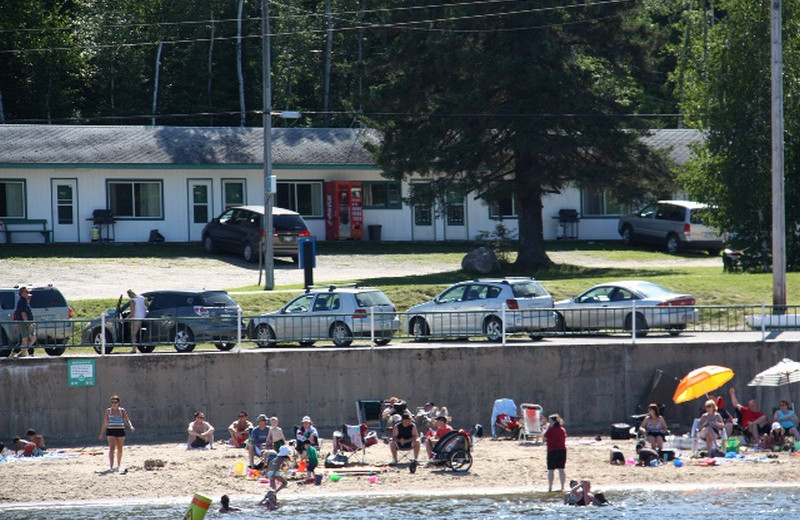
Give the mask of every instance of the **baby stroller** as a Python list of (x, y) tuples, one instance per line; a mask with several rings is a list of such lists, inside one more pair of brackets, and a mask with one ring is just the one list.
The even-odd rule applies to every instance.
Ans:
[(471, 454), (472, 439), (469, 433), (463, 430), (454, 430), (449, 432), (439, 439), (432, 450), (434, 455), (430, 462), (431, 466), (447, 466), (452, 470), (458, 472), (466, 472), (471, 468), (473, 460)]

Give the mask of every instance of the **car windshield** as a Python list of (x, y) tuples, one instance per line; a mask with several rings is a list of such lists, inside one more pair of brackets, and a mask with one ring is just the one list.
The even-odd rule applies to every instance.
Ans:
[(217, 306), (215, 307), (235, 306), (238, 304), (225, 292), (209, 292), (203, 294), (200, 299), (199, 304), (208, 307)]
[(361, 307), (368, 307), (384, 305), (392, 305), (392, 303), (384, 293), (380, 291), (372, 291), (368, 292), (355, 293), (356, 303)]
[(525, 281), (511, 284), (513, 295), (518, 298), (542, 296), (549, 294), (539, 283), (533, 281)]

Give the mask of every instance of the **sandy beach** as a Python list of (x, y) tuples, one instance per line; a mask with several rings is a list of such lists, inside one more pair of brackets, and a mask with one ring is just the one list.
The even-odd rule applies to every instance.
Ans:
[[(88, 501), (140, 500), (145, 498), (187, 500), (197, 491), (217, 501), (222, 494), (230, 495), (233, 503), (248, 505), (268, 491), (268, 484), (231, 475), (235, 461), (247, 462), (246, 451), (217, 442), (214, 450), (185, 450), (185, 444), (137, 444), (135, 433), (129, 436), (123, 460), (124, 472), (107, 472), (107, 448), (101, 445), (64, 449), (61, 455), (0, 463), (0, 504)], [(319, 468), (325, 477), (321, 486), (300, 484), (300, 480), (289, 480), (289, 486), (280, 493), (285, 500), (311, 495), (413, 494), (487, 494), (509, 492), (547, 492), (546, 447), (542, 445), (484, 438), (473, 446), (474, 465), (468, 473), (455, 473), (445, 468), (420, 466), (413, 475), (405, 464), (391, 468), (389, 448), (382, 442), (366, 450), (367, 468), (376, 470), (375, 477), (344, 475), (338, 482), (332, 482), (329, 475), (337, 470)], [(779, 453), (776, 458), (766, 458), (767, 452), (751, 450), (742, 459), (719, 458), (715, 466), (700, 466), (697, 459), (689, 459), (688, 449), (683, 452), (687, 457), (682, 468), (669, 463), (657, 467), (613, 466), (609, 464), (609, 449), (616, 443), (630, 459), (634, 456), (634, 441), (610, 440), (607, 436), (598, 442), (591, 437), (569, 437), (568, 442), (567, 479), (590, 479), (598, 489), (612, 492), (616, 489), (636, 487), (656, 488), (677, 487), (685, 488), (730, 487), (745, 485), (795, 485), (800, 467), (800, 457), (788, 452)], [(163, 460), (164, 468), (144, 469), (147, 460)], [(321, 451), (323, 456), (331, 449), (331, 441), (325, 438)]]

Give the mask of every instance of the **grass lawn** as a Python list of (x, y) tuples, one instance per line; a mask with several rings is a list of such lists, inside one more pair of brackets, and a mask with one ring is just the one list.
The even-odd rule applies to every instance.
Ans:
[[(720, 267), (696, 267), (677, 264), (665, 268), (662, 263), (676, 260), (675, 256), (653, 250), (624, 247), (618, 242), (556, 242), (548, 242), (548, 251), (557, 251), (566, 258), (566, 262), (534, 273), (516, 271), (508, 264), (500, 276), (535, 276), (557, 300), (570, 297), (597, 283), (619, 279), (647, 279), (677, 291), (694, 294), (700, 305), (759, 305), (763, 299), (769, 305), (772, 300), (772, 274), (724, 273)], [(320, 242), (317, 255), (371, 255), (380, 258), (401, 259), (411, 264), (456, 263), (476, 244), (463, 242), (431, 243), (418, 243)], [(458, 270), (447, 272), (416, 276), (368, 278), (344, 281), (380, 287), (401, 310), (433, 297), (449, 284), (476, 276)], [(46, 247), (34, 246), (14, 247), (14, 257), (41, 257), (50, 248), (61, 249), (64, 256), (92, 257), (94, 251), (105, 257), (109, 249), (119, 256), (149, 257), (204, 256), (201, 247), (195, 244), (132, 245), (120, 244), (113, 248), (69, 247), (50, 244)], [(234, 296), (247, 315), (276, 310), (293, 296), (284, 292), (259, 292), (255, 294), (238, 294)], [(77, 317), (94, 317), (116, 304), (114, 299), (71, 301)], [(787, 293), (790, 306), (800, 304), (800, 273), (788, 273), (787, 278)], [(587, 267), (579, 264), (587, 255), (608, 265), (620, 261), (635, 262), (638, 267)], [(232, 291), (259, 291), (259, 286), (228, 288)], [(677, 256), (688, 259), (705, 258), (703, 254), (688, 253)], [(286, 286), (278, 289), (303, 289), (298, 286)], [(570, 253), (576, 254), (574, 264), (569, 261)]]

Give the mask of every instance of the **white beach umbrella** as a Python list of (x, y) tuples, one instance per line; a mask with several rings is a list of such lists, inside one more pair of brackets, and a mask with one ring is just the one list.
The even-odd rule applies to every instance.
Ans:
[(800, 363), (784, 357), (784, 359), (770, 368), (756, 375), (748, 384), (748, 386), (778, 386), (789, 385), (789, 393), (791, 397), (791, 387), (792, 383), (800, 383)]

